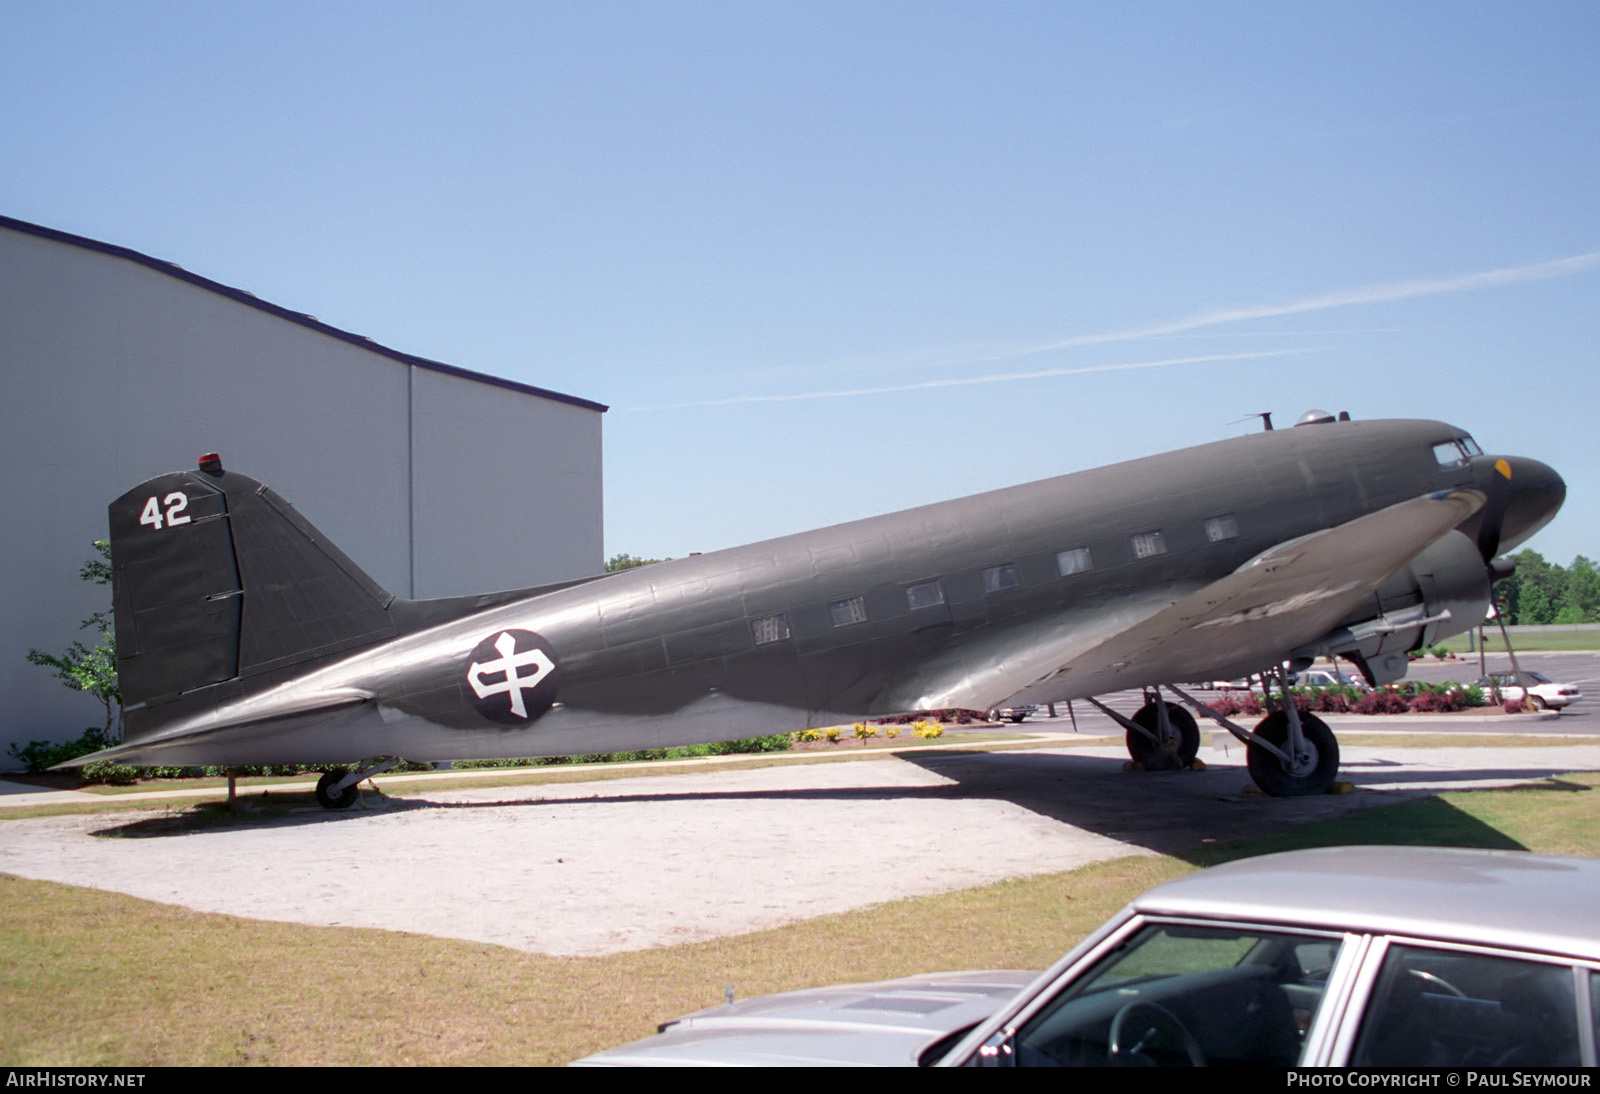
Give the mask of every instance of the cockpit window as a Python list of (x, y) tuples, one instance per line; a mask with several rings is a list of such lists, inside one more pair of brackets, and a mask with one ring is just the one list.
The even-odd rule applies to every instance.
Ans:
[(1469, 435), (1438, 443), (1433, 446), (1433, 452), (1440, 468), (1455, 468), (1464, 464), (1474, 455), (1481, 455), (1481, 450)]

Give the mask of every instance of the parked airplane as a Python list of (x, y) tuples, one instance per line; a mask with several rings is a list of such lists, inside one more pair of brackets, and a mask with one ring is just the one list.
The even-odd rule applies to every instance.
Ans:
[[(622, 751), (737, 738), (903, 712), (1058, 702), (1143, 686), (1148, 702), (1124, 727), (1131, 755), (1149, 768), (1190, 763), (1200, 744), (1195, 719), (1162, 688), (1212, 717), (1178, 682), (1268, 672), (1326, 653), (1346, 657), (1375, 685), (1404, 676), (1407, 653), (1481, 622), (1493, 579), (1510, 571), (1496, 556), (1548, 524), (1564, 500), (1565, 483), (1550, 467), (1526, 458), (1485, 456), (1466, 432), (1438, 421), (1355, 421), (1311, 411), (1298, 425), (721, 551), (563, 584), (462, 598), (406, 601), (384, 591), (272, 490), (206, 456), (195, 470), (156, 476), (110, 504), (119, 680), (127, 707), (125, 743), (81, 759), (143, 764), (360, 763), (324, 777), (317, 795), (330, 808), (353, 803), (359, 781), (396, 763)], [(1271, 794), (1319, 793), (1335, 780), (1339, 747), (1327, 725), (1282, 703), (1251, 730), (1219, 718), (1246, 745), (1251, 776)]]

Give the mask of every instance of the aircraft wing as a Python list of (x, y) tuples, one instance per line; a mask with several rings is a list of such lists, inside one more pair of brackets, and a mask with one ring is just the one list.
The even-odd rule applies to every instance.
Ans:
[(884, 696), (884, 705), (903, 704), (900, 709), (991, 708), (1017, 702), (1051, 702), (1153, 684), (1240, 673), (1281, 660), (1290, 650), (1328, 634), (1391, 575), (1482, 507), (1485, 495), (1472, 489), (1427, 494), (1335, 527), (1274, 546), (1224, 578), (1196, 589), (1151, 590), (1138, 600), (1107, 604), (1097, 613), (1074, 612), (1071, 619), (1003, 632), (984, 643), (962, 647), (962, 664), (934, 662)]

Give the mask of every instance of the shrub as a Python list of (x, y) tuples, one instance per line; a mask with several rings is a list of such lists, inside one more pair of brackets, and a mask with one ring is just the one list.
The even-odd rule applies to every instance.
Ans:
[(35, 740), (20, 748), (14, 743), (7, 748), (10, 755), (23, 763), (27, 772), (35, 774), (42, 772), (52, 766), (99, 750), (109, 745), (104, 730), (98, 727), (89, 727), (80, 738), (56, 744), (41, 740)]
[(876, 737), (878, 732), (876, 728), (859, 722), (854, 724), (853, 731), (855, 738), (864, 740)]
[(1318, 713), (1346, 713), (1350, 711), (1352, 703), (1359, 700), (1359, 695), (1354, 688), (1342, 687), (1334, 687), (1323, 689), (1314, 689), (1312, 697), (1312, 709)]
[(763, 753), (789, 750), (791, 746), (788, 734), (775, 734), (713, 743), (705, 746), (711, 755)]
[(101, 782), (112, 785), (131, 785), (139, 780), (141, 769), (135, 767), (102, 760), (88, 764), (81, 768), (82, 777), (89, 782)]
[(1382, 688), (1370, 692), (1351, 706), (1351, 712), (1364, 715), (1395, 714), (1406, 713), (1410, 709), (1407, 697), (1396, 690)]

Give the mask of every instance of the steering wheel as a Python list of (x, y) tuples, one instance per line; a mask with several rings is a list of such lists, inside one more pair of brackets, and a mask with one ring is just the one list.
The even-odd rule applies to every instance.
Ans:
[(1172, 1040), (1176, 1040), (1191, 1067), (1205, 1067), (1206, 1061), (1198, 1043), (1191, 1033), (1171, 1011), (1157, 1003), (1142, 1000), (1129, 1003), (1117, 1012), (1111, 1024), (1108, 1040), (1108, 1062), (1110, 1066), (1161, 1066), (1148, 1052), (1154, 1042), (1162, 1040), (1165, 1033), (1170, 1052)]

